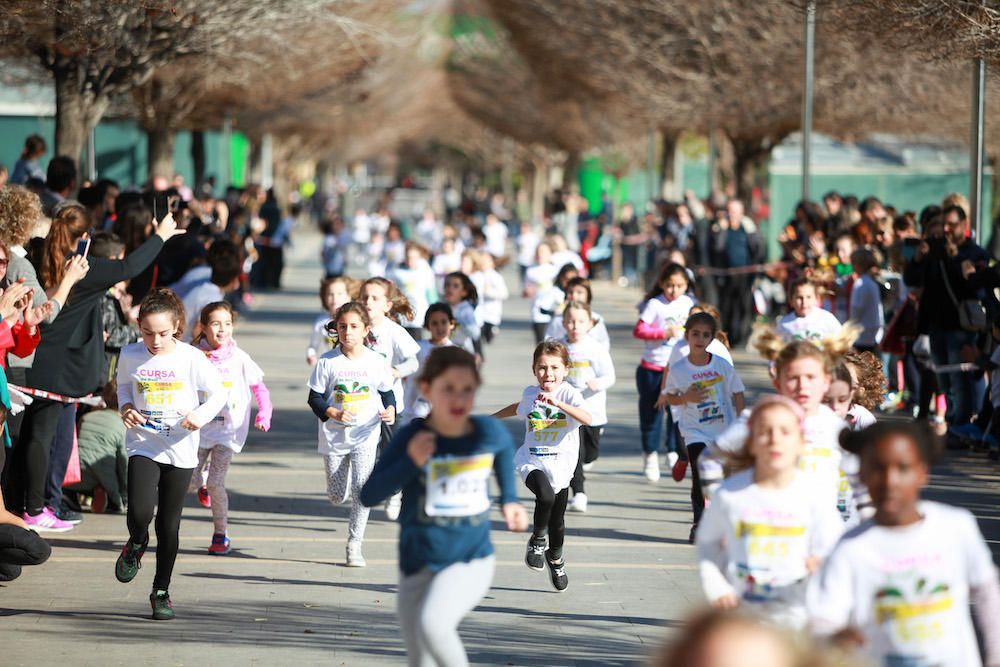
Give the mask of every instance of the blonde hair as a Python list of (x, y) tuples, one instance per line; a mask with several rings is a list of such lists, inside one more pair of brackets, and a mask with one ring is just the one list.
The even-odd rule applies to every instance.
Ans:
[(831, 375), (837, 362), (850, 351), (862, 328), (855, 323), (849, 322), (844, 324), (838, 332), (817, 341), (797, 340), (786, 344), (774, 328), (765, 324), (754, 324), (751, 344), (765, 359), (774, 363), (776, 375), (780, 375), (783, 369), (793, 362), (801, 358), (814, 358), (821, 362), (826, 373)]

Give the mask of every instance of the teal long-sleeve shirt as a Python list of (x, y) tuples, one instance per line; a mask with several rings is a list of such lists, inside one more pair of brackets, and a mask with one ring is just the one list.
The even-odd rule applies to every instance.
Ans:
[[(494, 552), (490, 537), (489, 510), (467, 517), (429, 517), (425, 509), (427, 493), (427, 469), (416, 466), (407, 453), (407, 445), (416, 433), (427, 428), (423, 419), (417, 418), (399, 430), (385, 449), (361, 493), (361, 502), (368, 507), (376, 505), (402, 489), (402, 502), (399, 519), (401, 527), (399, 547), (400, 569), (409, 576), (426, 567), (433, 571), (439, 571), (452, 564), (489, 556)], [(472, 417), (473, 429), (469, 435), (456, 438), (437, 437), (434, 458), (468, 456), (491, 453), (493, 457), (493, 470), (499, 483), (501, 504), (517, 501), (516, 476), (513, 464), (514, 443), (506, 428), (494, 417)]]

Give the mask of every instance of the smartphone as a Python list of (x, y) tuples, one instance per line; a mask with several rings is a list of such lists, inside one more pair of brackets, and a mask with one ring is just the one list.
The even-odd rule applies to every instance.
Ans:
[(78, 242), (76, 250), (76, 254), (86, 258), (88, 254), (91, 243), (91, 239), (88, 237), (86, 238), (81, 238)]
[(169, 206), (168, 197), (166, 192), (153, 192), (152, 203), (154, 218), (157, 223), (161, 222), (169, 212)]
[(910, 262), (915, 258), (917, 250), (922, 240), (918, 238), (908, 238), (903, 241), (901, 250), (901, 254), (905, 262)]

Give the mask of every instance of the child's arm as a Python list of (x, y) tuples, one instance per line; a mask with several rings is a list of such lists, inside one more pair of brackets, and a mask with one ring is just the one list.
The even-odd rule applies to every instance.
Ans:
[(595, 392), (609, 389), (616, 381), (616, 376), (613, 361), (609, 353), (603, 350), (595, 359), (594, 369), (596, 377), (588, 382), (588, 388)]
[(696, 383), (692, 383), (685, 392), (676, 391), (666, 394), (666, 400), (669, 405), (676, 406), (682, 406), (688, 403), (699, 403), (707, 398), (708, 392), (705, 388), (699, 387)]
[(361, 490), (360, 501), (367, 507), (375, 506), (396, 493), (419, 473), (420, 469), (434, 451), (435, 434), (426, 430), (414, 431), (408, 428), (404, 428), (396, 434), (382, 452), (371, 474)]
[[(592, 415), (587, 411), (581, 407), (575, 406), (561, 401), (550, 395), (544, 399), (553, 406), (565, 412), (568, 416), (581, 423), (589, 426), (592, 422)], [(544, 393), (538, 396), (543, 397)]]
[(713, 607), (726, 609), (738, 606), (738, 599), (733, 588), (724, 573), (727, 563), (725, 540), (730, 532), (723, 509), (717, 499), (707, 506), (698, 525), (695, 544), (700, 578), (703, 590), (709, 602)]
[(745, 407), (745, 397), (743, 391), (739, 391), (732, 394), (732, 399), (735, 412), (737, 415), (741, 413)]
[(668, 331), (650, 323), (644, 321), (640, 319), (635, 326), (632, 333), (633, 337), (643, 340), (663, 340), (668, 338)]
[(263, 381), (249, 386), (253, 394), (258, 406), (258, 413), (255, 420), (255, 427), (259, 430), (266, 432), (270, 429), (271, 420), (273, 412), (273, 408), (270, 397), (269, 391)]
[(320, 328), (314, 326), (310, 336), (309, 344), (306, 353), (307, 362), (311, 365), (316, 364), (316, 359), (320, 356), (323, 345), (322, 334)]
[(498, 419), (502, 419), (512, 417), (516, 415), (518, 404), (517, 402), (511, 404), (492, 414), (492, 416)]
[(394, 391), (391, 390), (378, 392), (382, 402), (384, 409), (379, 412), (380, 417), (386, 424), (391, 425), (395, 422), (396, 412), (397, 411)]
[(204, 356), (199, 356), (194, 369), (197, 380), (197, 388), (207, 395), (205, 402), (184, 416), (180, 425), (190, 430), (196, 430), (201, 428), (219, 413), (225, 405), (229, 392), (225, 389), (220, 373)]

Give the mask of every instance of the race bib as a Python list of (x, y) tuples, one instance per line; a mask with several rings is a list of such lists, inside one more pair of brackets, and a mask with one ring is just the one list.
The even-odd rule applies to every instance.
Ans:
[(432, 517), (465, 517), (479, 515), (489, 510), (488, 482), (494, 459), (492, 452), (477, 455), (462, 457), (433, 458), (427, 463), (426, 474), (425, 513)]

